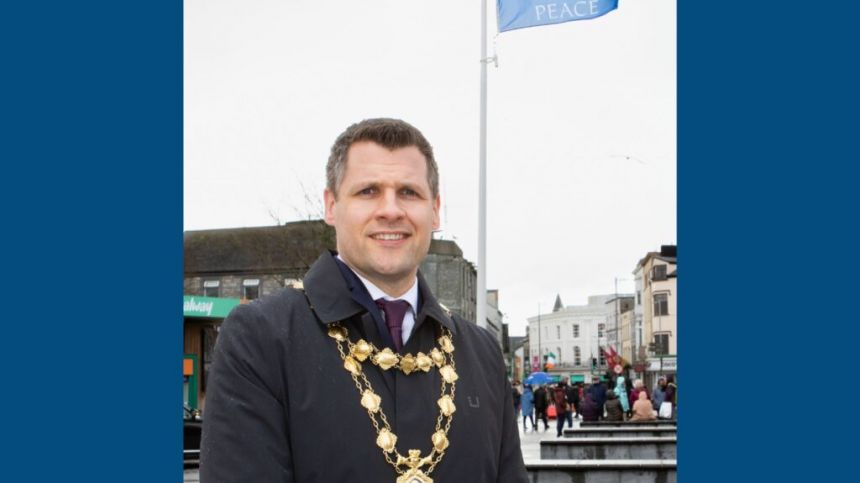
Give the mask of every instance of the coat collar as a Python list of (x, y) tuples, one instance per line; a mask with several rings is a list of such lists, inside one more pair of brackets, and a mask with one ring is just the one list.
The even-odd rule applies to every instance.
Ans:
[[(342, 273), (332, 252), (326, 251), (314, 262), (303, 281), (304, 288), (313, 309), (321, 324), (328, 324), (347, 319), (366, 310), (353, 296), (353, 288)], [(416, 318), (416, 328), (428, 317), (436, 321), (456, 334), (455, 326), (448, 310), (442, 307), (432, 293), (419, 270), (417, 274), (420, 305), (419, 313)]]

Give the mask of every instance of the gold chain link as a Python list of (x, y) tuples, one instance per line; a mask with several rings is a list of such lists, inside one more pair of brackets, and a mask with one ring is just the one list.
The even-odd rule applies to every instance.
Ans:
[[(365, 390), (375, 393), (361, 366), (357, 364), (358, 374), (349, 371), (351, 376), (360, 395), (364, 394)], [(380, 405), (379, 409), (376, 413), (367, 408), (367, 413), (378, 436), (381, 430), (377, 416), (386, 430), (391, 432), (391, 427)], [(444, 435), (446, 439), (453, 419), (453, 412), (446, 417), (441, 407), (436, 422), (434, 434), (442, 429), (444, 420)], [(443, 457), (446, 451), (437, 451), (431, 439), (431, 450), (430, 454), (431, 462), (425, 473), (429, 476)], [(440, 375), (441, 383), (441, 398), (448, 394), (453, 402), (455, 395), (455, 382), (450, 383), (450, 392), (448, 391), (446, 379)], [(388, 452), (383, 450), (383, 455), (386, 461), (393, 467), (397, 474), (401, 475), (405, 473), (390, 456)], [(341, 340), (335, 339), (340, 356), (345, 362), (348, 356)], [(456, 368), (452, 352), (447, 354), (445, 361), (450, 365), (452, 370), (456, 373)], [(453, 339), (451, 332), (447, 328), (442, 327), (443, 336)], [(345, 337), (351, 355), (355, 344), (347, 337)], [(393, 452), (399, 461), (403, 457), (395, 447)], [(375, 345), (370, 344), (374, 353), (379, 352)], [(399, 368), (402, 357), (398, 356), (398, 363), (395, 367)], [(367, 357), (373, 364), (378, 366), (372, 357)], [(342, 327), (346, 328), (336, 323), (331, 325)]]

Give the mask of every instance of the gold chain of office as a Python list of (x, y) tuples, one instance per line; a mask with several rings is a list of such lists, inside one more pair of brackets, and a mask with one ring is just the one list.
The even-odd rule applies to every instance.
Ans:
[[(338, 323), (332, 323), (327, 334), (335, 340), (343, 362), (343, 366), (350, 374), (361, 397), (360, 403), (366, 410), (377, 433), (376, 444), (382, 449), (384, 458), (395, 470), (399, 476), (396, 483), (433, 483), (429, 475), (442, 459), (449, 444), (447, 437), (455, 410), (454, 399), (457, 376), (453, 355), (454, 348), (451, 331), (442, 326), (442, 335), (437, 341), (442, 349), (434, 348), (428, 355), (420, 352), (415, 356), (408, 354), (401, 356), (387, 348), (380, 350), (362, 339), (354, 343), (349, 339), (347, 329)], [(397, 438), (381, 408), (381, 397), (374, 392), (360, 364), (367, 360), (384, 370), (397, 368), (407, 375), (418, 371), (429, 372), (432, 367), (438, 367), (441, 377), (441, 395), (437, 402), (440, 411), (436, 421), (435, 431), (431, 437), (432, 449), (429, 455), (422, 457), (418, 449), (410, 449), (408, 458), (401, 455), (396, 448)], [(422, 470), (422, 466), (428, 466), (426, 470)], [(409, 469), (401, 469), (404, 465)]]

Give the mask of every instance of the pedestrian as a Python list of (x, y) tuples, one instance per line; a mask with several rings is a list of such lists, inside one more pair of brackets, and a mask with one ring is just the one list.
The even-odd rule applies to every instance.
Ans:
[(591, 398), (599, 409), (599, 414), (598, 419), (603, 419), (603, 409), (606, 399), (606, 394), (607, 388), (598, 376), (593, 377), (593, 383), (589, 389)]
[(665, 393), (664, 388), (666, 384), (665, 377), (661, 376), (655, 386), (652, 390), (652, 404), (655, 411), (659, 411), (661, 405), (664, 401), (665, 397)]
[(603, 408), (599, 407), (596, 402), (592, 398), (592, 394), (587, 392), (586, 392), (582, 401), (581, 408), (582, 421), (598, 421), (602, 415)]
[(638, 400), (634, 403), (632, 411), (634, 413), (630, 419), (632, 421), (643, 421), (656, 420), (657, 416), (653, 408), (652, 402), (649, 400), (646, 392), (644, 390), (638, 394)]
[(559, 383), (563, 390), (565, 395), (565, 399), (568, 404), (568, 411), (564, 414), (564, 418), (569, 428), (572, 428), (572, 424), (573, 416), (575, 410), (573, 405), (571, 403), (571, 399), (570, 388), (568, 384), (566, 379), (560, 379)]
[(613, 390), (606, 390), (606, 401), (604, 406), (605, 414), (605, 421), (625, 421), (625, 411), (623, 410), (621, 402)]
[(579, 392), (576, 387), (572, 383), (566, 387), (566, 394), (567, 400), (569, 404), (570, 409), (567, 416), (568, 427), (572, 429), (572, 422), (574, 418), (578, 413), (580, 402), (579, 396)]
[(638, 399), (638, 394), (643, 391), (647, 393), (647, 388), (645, 388), (643, 381), (640, 379), (635, 379), (632, 384), (632, 389), (630, 393), (629, 399), (629, 403), (631, 408)]
[(664, 390), (665, 392), (664, 402), (667, 402), (671, 404), (671, 415), (670, 419), (675, 419), (677, 411), (677, 386), (674, 380), (674, 376), (669, 374), (666, 378), (666, 385)]
[(534, 396), (530, 385), (525, 385), (521, 400), (521, 407), (523, 419), (523, 430), (526, 431), (526, 420), (530, 421), (532, 429), (536, 430), (534, 415)]
[[(580, 383), (577, 383), (577, 387), (578, 397), (580, 401), (584, 401), (584, 396), (586, 391), (582, 382), (578, 382)], [(577, 407), (577, 415), (578, 419), (581, 416), (581, 412), (579, 407)]]
[(286, 288), (234, 308), (220, 327), (207, 386), (206, 415), (203, 420), (200, 479), (207, 483), (248, 482), (435, 481), (527, 482), (510, 385), (506, 383), (502, 351), (486, 330), (441, 306), (418, 268), (428, 253), (433, 233), (440, 225), (439, 175), (431, 146), (417, 128), (397, 119), (368, 119), (352, 125), (336, 138), (326, 167), (325, 222), (335, 228), (337, 250), (323, 252), (306, 273), (301, 288)]
[(554, 389), (554, 403), (556, 411), (557, 427), (557, 437), (562, 437), (562, 431), (569, 409), (564, 383), (561, 380)]
[(620, 402), (624, 412), (629, 416), (630, 408), (629, 400), (627, 395), (624, 376), (617, 376), (616, 383), (614, 391)]
[(540, 385), (534, 392), (534, 402), (537, 419), (543, 421), (544, 431), (548, 430), (548, 419), (547, 415), (548, 401), (547, 389), (545, 385)]

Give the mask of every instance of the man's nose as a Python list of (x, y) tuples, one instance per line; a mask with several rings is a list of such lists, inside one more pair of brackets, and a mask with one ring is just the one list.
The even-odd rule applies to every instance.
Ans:
[(404, 215), (404, 211), (400, 201), (395, 190), (386, 190), (380, 200), (377, 210), (377, 216), (387, 219), (398, 219)]

